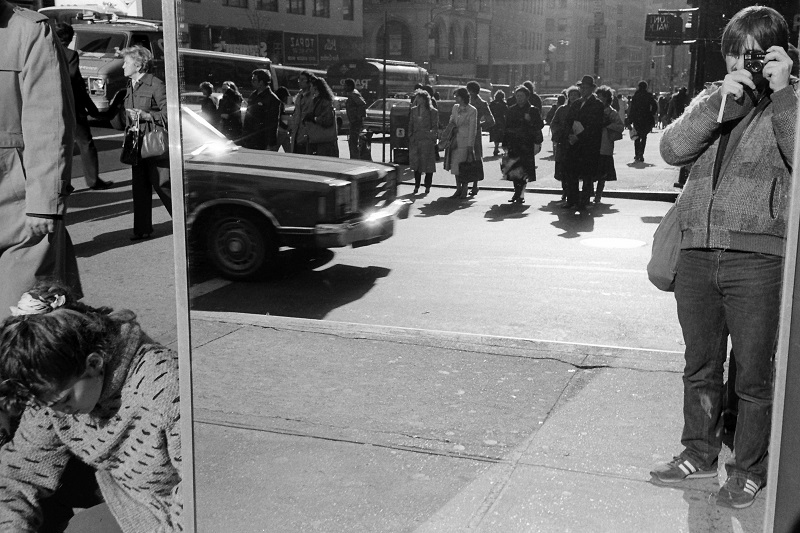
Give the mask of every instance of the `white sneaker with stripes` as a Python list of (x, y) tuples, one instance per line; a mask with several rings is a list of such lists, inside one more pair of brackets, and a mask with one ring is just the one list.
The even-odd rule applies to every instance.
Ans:
[(674, 457), (672, 461), (658, 466), (649, 473), (663, 483), (673, 483), (688, 479), (709, 478), (717, 476), (717, 468), (706, 470), (699, 468), (689, 460), (682, 457)]

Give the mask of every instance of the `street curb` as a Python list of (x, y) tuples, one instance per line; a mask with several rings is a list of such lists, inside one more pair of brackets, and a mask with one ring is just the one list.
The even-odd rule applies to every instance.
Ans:
[[(678, 196), (679, 192), (658, 191), (618, 190), (605, 190), (602, 197), (663, 202), (674, 203)], [(527, 187), (526, 194), (537, 193), (557, 195), (562, 196), (563, 190), (559, 188), (533, 188)], [(512, 191), (512, 187), (486, 186), (481, 186), (479, 190), (494, 191)], [(432, 184), (432, 188), (451, 189), (455, 189), (456, 185), (448, 185)], [(401, 180), (400, 184), (413, 187), (413, 183), (409, 183)]]
[(623, 368), (651, 372), (667, 372), (682, 373), (684, 364), (683, 352), (614, 346), (596, 345), (522, 338), (377, 325), (240, 313), (205, 311), (192, 311), (190, 315), (192, 321), (235, 324), (235, 325), (332, 335), (344, 338), (390, 342), (500, 356), (555, 360), (583, 369), (598, 368)]

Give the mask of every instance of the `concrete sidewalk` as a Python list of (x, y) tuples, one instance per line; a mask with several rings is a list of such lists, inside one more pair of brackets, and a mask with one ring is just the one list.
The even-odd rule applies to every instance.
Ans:
[(761, 532), (766, 495), (760, 492), (753, 507), (737, 511), (716, 506), (714, 495), (726, 478), (722, 466), (719, 477), (664, 486), (653, 482), (648, 470), (680, 451), (682, 357), (680, 353), (548, 342), (535, 340), (230, 313), (194, 312), (192, 324), (194, 352), (198, 531), (487, 532), (583, 532), (590, 533)]

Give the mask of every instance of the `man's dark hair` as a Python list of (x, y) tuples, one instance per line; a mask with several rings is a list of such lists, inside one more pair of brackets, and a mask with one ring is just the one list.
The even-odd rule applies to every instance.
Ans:
[(480, 84), (476, 81), (471, 81), (466, 84), (467, 89), (470, 93), (475, 94), (479, 94), (480, 90)]
[(347, 91), (351, 91), (355, 90), (356, 85), (354, 79), (350, 78), (348, 78), (343, 81), (343, 85)]
[(642, 80), (638, 82), (638, 89), (644, 91), (646, 91), (648, 87), (648, 85), (646, 81)]
[(74, 31), (73, 27), (69, 24), (64, 22), (57, 22), (55, 25), (55, 33), (57, 37), (65, 46), (71, 42), (74, 36)]
[(262, 81), (265, 85), (269, 86), (271, 82), (271, 75), (269, 71), (265, 69), (257, 69), (252, 71), (252, 76), (256, 77), (260, 81)]
[(723, 32), (721, 42), (722, 54), (739, 55), (744, 51), (747, 38), (751, 35), (764, 51), (773, 46), (778, 46), (786, 50), (789, 44), (789, 29), (786, 21), (780, 13), (769, 7), (755, 5), (746, 7), (738, 12), (730, 19)]

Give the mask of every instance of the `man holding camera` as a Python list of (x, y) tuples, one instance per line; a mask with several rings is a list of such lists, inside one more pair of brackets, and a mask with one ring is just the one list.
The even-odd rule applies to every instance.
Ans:
[(721, 439), (722, 383), (728, 335), (735, 353), (736, 391), (740, 399), (734, 443), (735, 453), (726, 466), (728, 477), (717, 498), (718, 504), (738, 508), (749, 507), (766, 481), (773, 387), (773, 361), (777, 340), (780, 309), (782, 273), (794, 149), (797, 104), (800, 93), (797, 79), (790, 76), (792, 61), (787, 53), (789, 34), (787, 23), (778, 12), (768, 7), (750, 6), (737, 13), (727, 24), (721, 40), (728, 72), (720, 86), (712, 88), (694, 100), (682, 116), (665, 130), (660, 147), (664, 162), (678, 166), (693, 164), (677, 208), (682, 238), (675, 288), (678, 316), (685, 342), (683, 451), (673, 460), (656, 468), (650, 473), (662, 483), (717, 476)]

